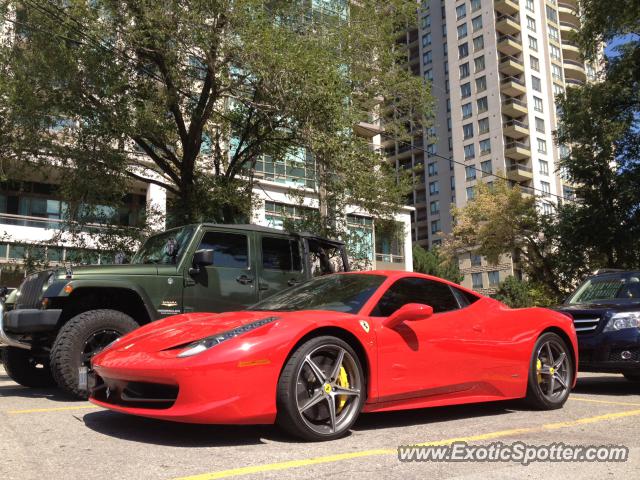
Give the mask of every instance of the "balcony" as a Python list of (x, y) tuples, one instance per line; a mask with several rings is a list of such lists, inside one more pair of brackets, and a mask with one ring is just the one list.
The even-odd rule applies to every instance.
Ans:
[(523, 116), (527, 114), (528, 110), (526, 102), (519, 100), (511, 98), (506, 100), (502, 104), (502, 113), (510, 117), (514, 118), (518, 118)]
[(578, 61), (582, 60), (582, 55), (580, 49), (576, 43), (570, 40), (563, 40), (562, 45), (563, 56), (565, 59), (569, 59)]
[(531, 153), (530, 146), (524, 142), (520, 142), (514, 141), (505, 144), (505, 156), (515, 161), (527, 159), (531, 157)]
[(533, 173), (532, 168), (521, 164), (515, 163), (507, 166), (507, 177), (511, 180), (517, 182), (522, 182), (529, 181), (533, 179)]
[(579, 22), (579, 15), (577, 5), (573, 5), (568, 3), (562, 2), (558, 2), (558, 8), (559, 18), (561, 22), (565, 21), (566, 22)]
[(511, 56), (522, 53), (522, 48), (521, 39), (510, 35), (503, 35), (498, 38), (497, 47), (498, 51), (505, 55)]
[(518, 78), (514, 77), (509, 77), (501, 80), (501, 91), (506, 94), (510, 96), (518, 96), (526, 93), (526, 86), (524, 81)]
[(561, 21), (560, 24), (560, 29), (562, 40), (572, 40), (579, 29), (579, 25), (575, 22)]
[(355, 133), (359, 136), (365, 138), (372, 138), (383, 133), (385, 129), (381, 125), (367, 122), (359, 122), (354, 128)]
[(524, 73), (524, 65), (522, 61), (514, 57), (503, 57), (500, 62), (499, 67), (500, 72), (509, 76), (512, 76)]
[(584, 86), (585, 82), (571, 78), (566, 78), (565, 81), (566, 86), (570, 88), (580, 87)]
[(496, 18), (496, 30), (501, 33), (507, 35), (514, 35), (520, 32), (521, 30), (519, 19), (517, 16), (505, 15), (501, 15)]
[(508, 137), (512, 138), (519, 139), (523, 138), (529, 135), (529, 126), (522, 122), (515, 120), (511, 120), (504, 123), (503, 126), (503, 134)]
[(565, 79), (574, 79), (579, 80), (584, 82), (587, 80), (586, 71), (583, 63), (578, 61), (568, 59), (564, 59), (563, 62), (565, 74)]
[(495, 10), (503, 14), (511, 15), (519, 11), (519, 5), (517, 0), (494, 0), (494, 6)]

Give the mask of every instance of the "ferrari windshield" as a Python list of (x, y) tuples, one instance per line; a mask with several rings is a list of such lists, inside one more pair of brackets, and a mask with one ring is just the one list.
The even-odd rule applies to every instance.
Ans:
[(578, 288), (578, 289), (567, 301), (568, 304), (576, 304), (593, 303), (598, 301), (640, 299), (640, 274), (636, 272), (629, 274), (619, 274), (593, 278), (588, 280)]
[(177, 229), (170, 230), (148, 238), (131, 260), (131, 264), (177, 264), (187, 247), (195, 229), (195, 226), (187, 226)]
[(325, 310), (355, 314), (359, 312), (367, 301), (386, 279), (384, 276), (367, 274), (338, 274), (319, 277), (276, 294), (252, 306), (249, 310), (270, 311)]

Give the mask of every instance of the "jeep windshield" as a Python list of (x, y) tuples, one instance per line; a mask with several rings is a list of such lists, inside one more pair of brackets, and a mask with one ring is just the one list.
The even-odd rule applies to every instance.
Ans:
[(325, 310), (356, 314), (361, 310), (364, 305), (386, 279), (384, 276), (372, 274), (336, 274), (316, 278), (278, 293), (252, 306), (248, 310), (261, 311), (277, 311), (320, 310)]
[(566, 303), (571, 304), (583, 304), (596, 303), (606, 301), (640, 300), (640, 272), (626, 274), (608, 275), (589, 279), (579, 287), (575, 293), (570, 297)]
[(131, 264), (175, 264), (179, 262), (190, 241), (195, 230), (195, 226), (188, 226), (177, 229), (170, 230), (148, 238), (131, 260)]

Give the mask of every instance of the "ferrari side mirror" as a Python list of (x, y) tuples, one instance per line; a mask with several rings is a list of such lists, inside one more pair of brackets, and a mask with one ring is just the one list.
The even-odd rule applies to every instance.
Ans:
[(433, 308), (430, 306), (425, 304), (411, 303), (403, 306), (397, 310), (382, 323), (388, 328), (392, 328), (401, 323), (409, 321), (416, 321), (428, 319), (433, 315)]

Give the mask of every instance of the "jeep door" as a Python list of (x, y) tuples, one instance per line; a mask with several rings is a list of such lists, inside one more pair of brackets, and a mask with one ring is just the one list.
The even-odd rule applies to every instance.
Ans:
[(185, 280), (184, 298), (183, 303), (185, 312), (196, 311), (219, 312), (241, 310), (256, 302), (258, 298), (254, 261), (254, 232), (207, 230), (203, 232), (194, 252), (200, 250), (213, 250), (213, 264), (208, 266), (202, 266), (194, 271), (191, 261), (186, 262), (184, 274)]
[(270, 296), (277, 292), (298, 284), (305, 278), (303, 271), (301, 244), (300, 239), (286, 235), (255, 234), (260, 239), (258, 264), (259, 272), (259, 296), (261, 300)]

